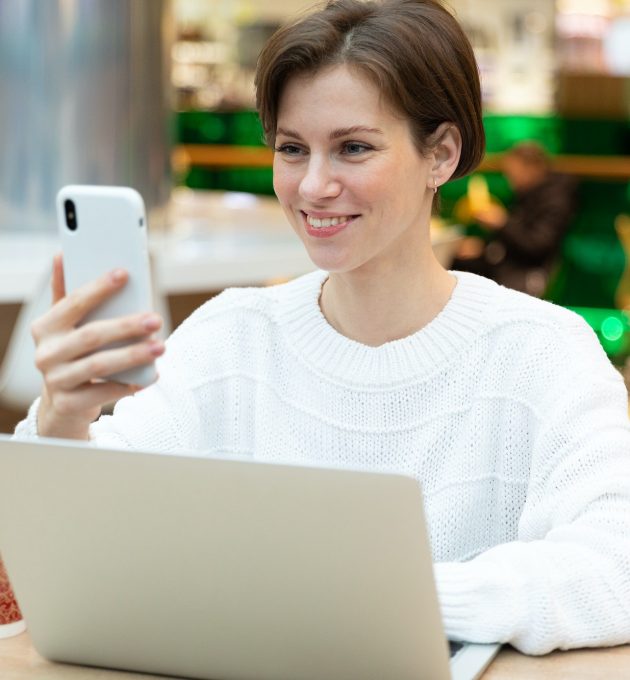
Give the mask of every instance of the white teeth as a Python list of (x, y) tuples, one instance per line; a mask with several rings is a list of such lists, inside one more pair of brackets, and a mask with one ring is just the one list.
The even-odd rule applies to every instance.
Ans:
[(349, 220), (351, 216), (342, 216), (330, 218), (326, 218), (320, 219), (312, 217), (308, 214), (306, 218), (309, 225), (315, 228), (321, 228), (325, 227), (336, 226)]

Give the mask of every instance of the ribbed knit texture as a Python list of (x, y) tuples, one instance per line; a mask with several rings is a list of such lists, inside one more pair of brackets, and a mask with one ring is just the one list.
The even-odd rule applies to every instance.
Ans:
[[(95, 444), (167, 451), (249, 455), (258, 459), (339, 465), (407, 473), (422, 482), (437, 584), (447, 635), (453, 639), (510, 642), (526, 653), (543, 653), (552, 649), (630, 643), (630, 434), (625, 387), (588, 326), (572, 312), (506, 289), (475, 275), (457, 273), (458, 281), (449, 303), (431, 323), (410, 337), (373, 348), (342, 337), (325, 321), (317, 302), (326, 273), (316, 272), (276, 287), (227, 290), (201, 307), (169, 338), (156, 385), (118, 403), (113, 416), (101, 418), (90, 430)], [(15, 433), (21, 436), (36, 435), (36, 405)]]

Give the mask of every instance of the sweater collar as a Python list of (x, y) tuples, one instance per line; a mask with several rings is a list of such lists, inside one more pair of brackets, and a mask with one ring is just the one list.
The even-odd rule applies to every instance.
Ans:
[(493, 302), (500, 288), (496, 283), (477, 275), (460, 272), (451, 272), (457, 279), (452, 295), (443, 309), (424, 327), (409, 336), (374, 347), (361, 344), (342, 335), (331, 326), (325, 318), (319, 305), (321, 288), (328, 276), (327, 272), (315, 271), (283, 286), (279, 309), (279, 321), (291, 349), (302, 361), (330, 379), (364, 385), (382, 386), (413, 382), (441, 369), (452, 357), (463, 351), (486, 327), (491, 310), (495, 308)]

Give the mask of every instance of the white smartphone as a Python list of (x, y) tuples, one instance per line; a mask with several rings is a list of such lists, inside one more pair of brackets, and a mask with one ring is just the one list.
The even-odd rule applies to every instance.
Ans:
[[(123, 268), (128, 272), (129, 278), (126, 284), (118, 293), (88, 314), (81, 323), (99, 319), (114, 318), (134, 313), (151, 311), (153, 307), (151, 278), (147, 240), (147, 224), (143, 199), (137, 191), (127, 187), (71, 185), (62, 188), (57, 195), (57, 219), (63, 253), (65, 288), (69, 292), (116, 268)], [(123, 371), (106, 377), (110, 380), (128, 384), (149, 385), (157, 376), (154, 363)], [(106, 347), (120, 346), (126, 343), (113, 343)]]

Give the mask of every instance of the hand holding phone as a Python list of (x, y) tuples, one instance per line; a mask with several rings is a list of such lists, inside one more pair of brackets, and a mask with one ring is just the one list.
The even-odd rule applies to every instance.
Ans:
[[(96, 320), (117, 318), (134, 313), (149, 312), (152, 308), (152, 291), (147, 241), (145, 208), (142, 198), (134, 189), (124, 187), (65, 186), (57, 196), (58, 224), (64, 259), (65, 289), (70, 293), (109, 271), (124, 269), (130, 276), (124, 288), (101, 303), (79, 321), (80, 325)], [(147, 385), (157, 379), (154, 363), (114, 373), (107, 378), (111, 380), (128, 384)], [(122, 345), (121, 341), (111, 347)]]
[(161, 325), (161, 319), (151, 311), (151, 290), (146, 243), (146, 220), (141, 199), (137, 193), (123, 188), (93, 187), (66, 187), (58, 195), (58, 217), (64, 256), (55, 258), (53, 273), (53, 307), (34, 323), (32, 329), (36, 345), (36, 362), (44, 377), (44, 385), (38, 421), (40, 435), (86, 439), (90, 422), (98, 416), (103, 405), (131, 393), (156, 379), (154, 360), (164, 352), (164, 344), (151, 336)]

